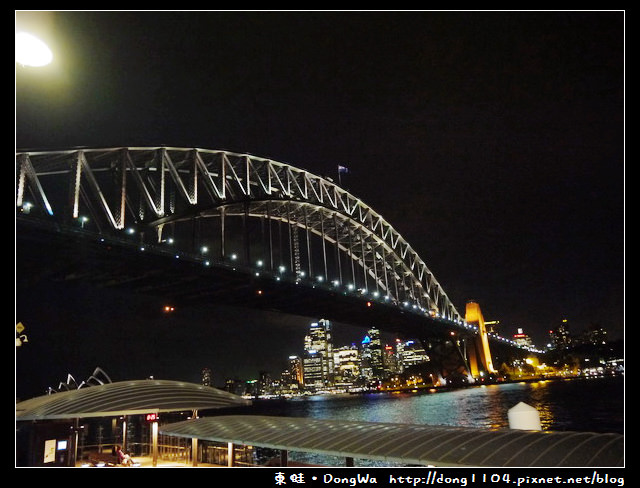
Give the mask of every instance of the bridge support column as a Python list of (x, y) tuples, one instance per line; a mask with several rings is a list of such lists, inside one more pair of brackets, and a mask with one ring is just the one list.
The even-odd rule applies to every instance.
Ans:
[(465, 319), (467, 323), (474, 325), (478, 328), (478, 333), (475, 342), (469, 349), (477, 349), (479, 357), (479, 361), (476, 360), (476, 364), (484, 369), (487, 373), (495, 373), (495, 371), (489, 346), (488, 336), (483, 316), (481, 312), (479, 304), (473, 301), (467, 303), (466, 308)]
[(467, 361), (469, 368), (469, 372), (474, 378), (478, 377), (480, 373), (480, 369), (478, 359), (478, 355), (476, 345), (476, 339), (475, 338), (471, 339), (465, 339), (465, 345)]

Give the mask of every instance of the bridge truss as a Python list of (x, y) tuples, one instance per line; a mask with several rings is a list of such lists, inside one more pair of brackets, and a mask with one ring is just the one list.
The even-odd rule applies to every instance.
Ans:
[(270, 274), (275, 278), (343, 290), (370, 300), (380, 300), (417, 313), (462, 324), (463, 319), (425, 263), (405, 240), (383, 217), (362, 201), (331, 181), (290, 165), (251, 155), (204, 149), (164, 147), (120, 147), (114, 148), (17, 153), (17, 212), (24, 217), (48, 219), (75, 229), (132, 240), (141, 246), (163, 246), (200, 260), (207, 265), (230, 264), (252, 272)]

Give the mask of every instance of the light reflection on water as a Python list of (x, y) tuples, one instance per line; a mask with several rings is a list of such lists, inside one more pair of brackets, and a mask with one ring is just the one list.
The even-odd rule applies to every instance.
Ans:
[[(312, 397), (303, 400), (269, 403), (254, 405), (252, 413), (259, 414), (379, 422), (427, 424), (496, 429), (508, 428), (508, 410), (521, 401), (538, 409), (543, 430), (562, 430), (624, 433), (624, 381), (622, 377), (614, 378), (545, 381), (484, 386), (432, 393), (410, 394), (378, 394)], [(343, 459), (308, 453), (291, 452), (291, 459), (306, 463), (339, 466), (344, 464)], [(369, 460), (356, 460), (357, 466), (385, 466), (390, 464)]]
[(623, 378), (590, 379), (546, 381), (483, 386), (433, 393), (372, 394), (341, 397), (325, 397), (292, 402), (281, 415), (287, 415), (362, 421), (440, 425), (496, 429), (508, 428), (508, 410), (520, 402), (533, 406), (539, 412), (543, 430), (567, 430), (623, 433), (624, 401)]

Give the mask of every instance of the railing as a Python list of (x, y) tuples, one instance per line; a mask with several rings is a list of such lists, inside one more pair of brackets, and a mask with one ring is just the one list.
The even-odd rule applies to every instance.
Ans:
[[(162, 460), (187, 464), (191, 463), (191, 447), (186, 445), (188, 440), (173, 438), (183, 442), (176, 442), (169, 444), (158, 444), (158, 458)], [(116, 444), (95, 444), (93, 445), (79, 445), (77, 457), (77, 461), (83, 461), (98, 460), (115, 463), (117, 462), (117, 458), (113, 450)], [(125, 445), (125, 451), (130, 454), (133, 459), (137, 457), (148, 457), (152, 456), (152, 444), (135, 442)]]
[[(223, 466), (229, 466), (228, 451), (228, 446), (225, 445), (205, 443), (199, 451), (199, 462), (202, 463)], [(239, 445), (234, 446), (233, 457), (234, 455), (233, 466), (257, 466), (259, 463), (257, 459), (256, 452), (252, 446), (244, 446)]]
[[(117, 429), (112, 435), (102, 435), (97, 438), (86, 438), (80, 435), (76, 455), (76, 462), (82, 464), (103, 463), (109, 465), (117, 465), (118, 461), (114, 450), (115, 446), (123, 446), (123, 450), (131, 456), (134, 461), (140, 458), (153, 458), (153, 443), (142, 441), (150, 438), (147, 431), (127, 436), (127, 440), (123, 442), (121, 429)], [(191, 439), (173, 436), (159, 435), (157, 449), (157, 460), (161, 462), (167, 462), (172, 464), (189, 466), (194, 464), (193, 455), (193, 447)], [(210, 441), (199, 441), (196, 456), (196, 465), (229, 466), (229, 444)], [(245, 467), (263, 465), (269, 458), (279, 454), (274, 451), (242, 445), (235, 445), (233, 451), (233, 466), (241, 466)]]

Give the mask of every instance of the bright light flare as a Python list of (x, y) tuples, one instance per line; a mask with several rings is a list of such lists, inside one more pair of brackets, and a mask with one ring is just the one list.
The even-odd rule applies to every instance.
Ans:
[(47, 45), (40, 39), (26, 32), (16, 32), (16, 62), (22, 65), (34, 67), (40, 67), (50, 64), (53, 58), (53, 54)]

